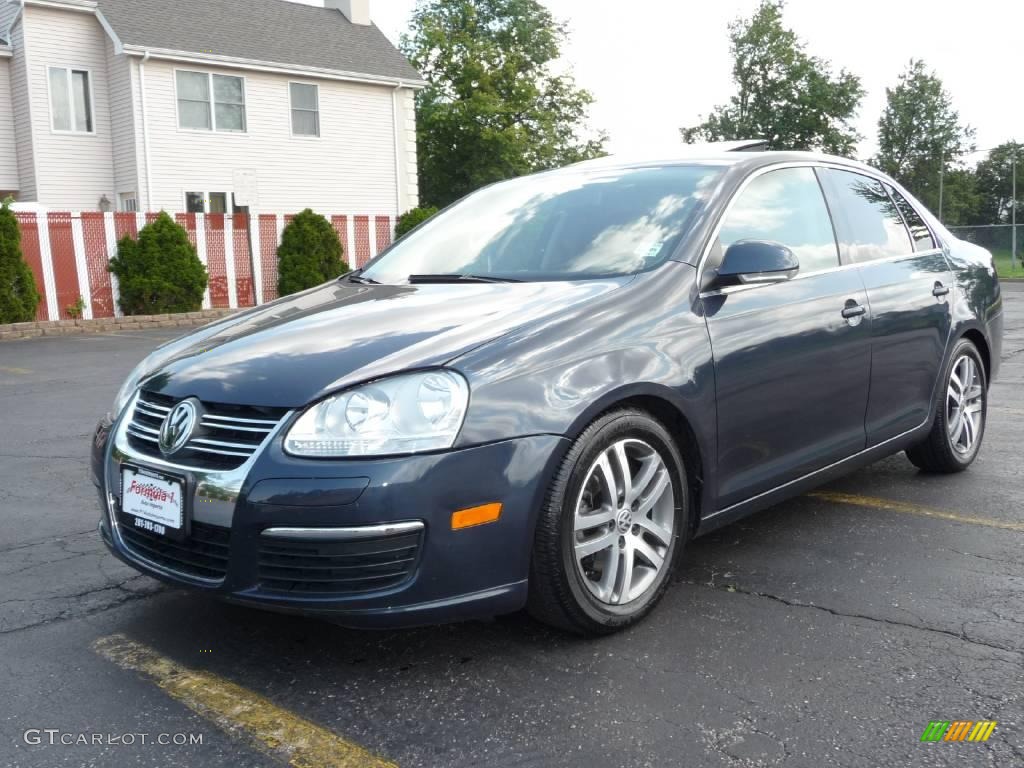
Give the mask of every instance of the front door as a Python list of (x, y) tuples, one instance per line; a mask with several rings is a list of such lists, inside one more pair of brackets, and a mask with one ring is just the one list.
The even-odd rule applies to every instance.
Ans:
[(870, 320), (865, 289), (855, 269), (841, 269), (833, 228), (814, 169), (805, 167), (774, 170), (754, 178), (728, 209), (719, 237), (720, 253), (739, 240), (772, 240), (790, 247), (800, 262), (799, 272), (788, 281), (711, 291), (702, 298), (715, 361), (718, 415), (718, 508), (723, 509), (860, 451), (865, 447), (864, 419), (870, 371)]
[(856, 263), (866, 288), (872, 319), (872, 353), (870, 395), (866, 415), (867, 445), (875, 445), (921, 425), (930, 415), (933, 394), (951, 327), (950, 299), (954, 280), (948, 263), (922, 218), (896, 189), (859, 173), (830, 169), (823, 172), (826, 192), (833, 212), (844, 262)]

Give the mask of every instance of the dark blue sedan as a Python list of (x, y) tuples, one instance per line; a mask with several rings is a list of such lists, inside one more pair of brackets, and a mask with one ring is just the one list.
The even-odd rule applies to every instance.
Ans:
[(1000, 362), (1002, 303), (991, 255), (955, 237), (894, 181), (867, 166), (820, 154), (718, 151), (681, 159), (630, 163), (606, 159), (489, 186), (445, 210), (360, 269), (328, 284), (234, 316), (160, 348), (131, 373), (95, 436), (92, 466), (103, 509), (101, 535), (116, 557), (152, 576), (248, 605), (320, 615), (349, 626), (415, 625), (528, 610), (543, 620), (576, 633), (606, 633), (641, 619), (664, 593), (687, 540), (899, 450), (925, 472), (960, 472), (973, 462), (983, 440), (988, 390)]

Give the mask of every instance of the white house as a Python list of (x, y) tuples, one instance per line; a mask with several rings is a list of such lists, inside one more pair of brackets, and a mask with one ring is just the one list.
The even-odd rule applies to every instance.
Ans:
[(286, 0), (0, 0), (0, 197), (12, 192), (19, 202), (35, 202), (52, 210), (121, 210), (223, 213), (247, 208), (284, 214), (310, 207), (322, 212), (400, 213), (417, 205), (414, 91), (424, 85), (418, 73), (370, 20), (369, 0), (323, 0), (316, 7)]

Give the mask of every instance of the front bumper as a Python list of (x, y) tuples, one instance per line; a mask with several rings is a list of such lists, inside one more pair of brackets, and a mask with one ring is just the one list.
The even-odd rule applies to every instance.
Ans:
[[(548, 479), (568, 444), (562, 437), (541, 434), (443, 453), (390, 459), (306, 460), (285, 455), (280, 442), (288, 418), (259, 451), (237, 471), (217, 473), (177, 466), (135, 453), (124, 436), (124, 424), (101, 423), (94, 437), (92, 468), (103, 511), (100, 528), (104, 542), (119, 559), (147, 574), (176, 585), (189, 587), (235, 602), (275, 610), (328, 615), (340, 624), (364, 627), (414, 626), (509, 613), (524, 606), (534, 525)], [(379, 590), (362, 583), (356, 593), (306, 592), (267, 578), (267, 545), (283, 543), (271, 529), (285, 529), (289, 547), (317, 546), (325, 542), (324, 529), (349, 529), (325, 534), (332, 552), (364, 551), (361, 542), (382, 528), (386, 535), (406, 537), (399, 541), (411, 554), (408, 576)], [(186, 512), (191, 518), (199, 552), (223, 553), (223, 572), (197, 571), (187, 563), (197, 557), (175, 547), (168, 550), (184, 564), (148, 555), (119, 514), (120, 467), (125, 463), (179, 476), (186, 482)], [(453, 532), (450, 519), (453, 511), (491, 502), (504, 504), (499, 521)], [(343, 554), (341, 561), (354, 578), (364, 574), (353, 555)]]

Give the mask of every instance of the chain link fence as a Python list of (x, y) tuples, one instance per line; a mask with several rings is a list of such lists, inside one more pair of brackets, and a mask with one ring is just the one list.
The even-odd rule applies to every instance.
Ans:
[(991, 251), (995, 257), (1000, 273), (1008, 273), (1015, 268), (1015, 276), (1024, 276), (1024, 267), (1021, 262), (1024, 257), (1024, 224), (1016, 224), (1016, 259), (1010, 258), (1014, 242), (1013, 226), (1009, 224), (996, 224), (998, 225), (946, 226), (950, 231), (959, 238), (979, 245)]

